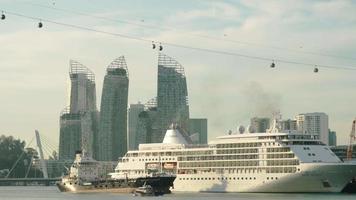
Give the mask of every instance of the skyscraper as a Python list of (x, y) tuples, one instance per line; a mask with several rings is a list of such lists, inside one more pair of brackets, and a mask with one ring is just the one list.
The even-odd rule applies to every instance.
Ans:
[(69, 107), (63, 110), (60, 115), (60, 129), (59, 150), (59, 159), (62, 160), (73, 160), (75, 153), (76, 150), (80, 150), (81, 148), (82, 141), (81, 120), (81, 115), (78, 113), (70, 113), (69, 111)]
[(59, 159), (73, 159), (76, 151), (77, 150), (85, 149), (91, 156), (94, 152), (94, 145), (97, 132), (97, 120), (98, 112), (96, 106), (96, 100), (95, 77), (92, 71), (83, 65), (76, 61), (70, 59), (70, 72), (69, 72), (71, 84), (70, 93), (70, 103), (69, 107), (63, 110), (60, 117), (60, 136), (59, 155)]
[(270, 128), (270, 118), (263, 118), (255, 117), (250, 119), (251, 130), (252, 130), (257, 133), (262, 133), (266, 132), (266, 130)]
[(281, 130), (284, 131), (296, 131), (297, 129), (297, 120), (293, 119), (295, 120), (289, 119), (284, 120), (280, 121), (281, 125)]
[(328, 138), (329, 142), (329, 146), (336, 146), (337, 144), (337, 138), (336, 131), (333, 131), (329, 129), (329, 133)]
[(144, 106), (144, 111), (143, 111), (139, 113), (138, 118), (136, 129), (135, 142), (135, 149), (137, 149), (139, 145), (139, 144), (146, 143), (152, 143), (153, 141), (153, 137), (152, 139), (153, 134), (157, 132), (158, 128), (154, 125), (157, 119), (157, 99), (155, 98), (151, 98)]
[(321, 141), (326, 144), (328, 145), (329, 143), (329, 134), (328, 117), (325, 113), (321, 113), (315, 112), (313, 113), (308, 113), (300, 114), (296, 116), (297, 124), (297, 130), (302, 133), (307, 134), (318, 135)]
[(195, 137), (191, 138), (193, 142), (193, 143), (200, 144), (207, 144), (207, 139), (208, 135), (207, 130), (207, 119), (199, 118), (192, 118), (190, 119), (189, 120), (189, 129), (188, 129), (192, 137), (193, 136)]
[(143, 111), (145, 106), (139, 102), (140, 103), (134, 104), (130, 104), (129, 110), (128, 113), (128, 148), (129, 150), (133, 150), (137, 148), (136, 135), (138, 126), (139, 118), (139, 114)]
[(187, 86), (186, 79), (183, 66), (169, 56), (160, 53), (158, 59), (158, 71), (157, 94), (157, 118), (154, 123), (153, 126), (155, 130), (152, 136), (152, 142), (162, 142), (165, 133), (170, 124), (175, 123), (179, 125), (182, 129), (187, 131), (188, 127), (189, 111)]
[(126, 62), (124, 56), (121, 56), (113, 61), (107, 68), (107, 73), (105, 76), (103, 86), (101, 102), (100, 118), (98, 142), (98, 153), (96, 157), (97, 160), (108, 161), (115, 161), (127, 152), (127, 112), (128, 98), (129, 76)]

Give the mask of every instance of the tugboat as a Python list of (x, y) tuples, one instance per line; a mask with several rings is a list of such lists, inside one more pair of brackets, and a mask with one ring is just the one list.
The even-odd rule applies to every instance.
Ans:
[(170, 193), (170, 186), (171, 188), (176, 177), (175, 175), (157, 174), (151, 174), (150, 176), (132, 177), (127, 176), (127, 175), (119, 177), (100, 178), (99, 172), (100, 172), (102, 166), (99, 162), (93, 159), (84, 151), (77, 151), (75, 159), (71, 167), (70, 166), (69, 174), (63, 177), (61, 181), (57, 183), (57, 186), (61, 192), (72, 192), (77, 193), (86, 192), (105, 192), (128, 193), (134, 193), (136, 189), (146, 185), (150, 185), (154, 194), (159, 193), (163, 194)]
[(136, 189), (135, 188), (134, 194), (136, 195), (138, 194), (142, 196), (157, 196), (160, 194), (156, 193), (155, 194), (154, 188), (153, 190), (152, 186), (144, 184), (144, 185)]

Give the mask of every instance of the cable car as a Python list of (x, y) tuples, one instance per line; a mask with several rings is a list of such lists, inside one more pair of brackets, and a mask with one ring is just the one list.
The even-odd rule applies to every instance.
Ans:
[(4, 20), (6, 17), (4, 13), (5, 12), (2, 12), (1, 19), (2, 20)]
[(163, 49), (163, 47), (160, 43), (159, 50), (160, 51), (164, 50)]
[(314, 73), (318, 73), (319, 70), (316, 66), (314, 69)]
[(275, 68), (275, 64), (274, 61), (273, 61), (270, 66), (271, 68)]
[(42, 28), (43, 26), (42, 22), (40, 21), (38, 24), (38, 28)]
[(156, 47), (155, 43), (152, 41), (152, 49), (155, 49)]

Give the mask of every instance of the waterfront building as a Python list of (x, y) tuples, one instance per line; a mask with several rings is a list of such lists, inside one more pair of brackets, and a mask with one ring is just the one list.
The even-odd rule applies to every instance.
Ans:
[(188, 130), (191, 136), (191, 140), (196, 144), (207, 144), (208, 135), (207, 130), (207, 121), (209, 121), (205, 118), (190, 118), (188, 122)]
[(295, 118), (297, 122), (297, 130), (302, 133), (307, 134), (317, 135), (319, 136), (321, 141), (326, 144), (329, 145), (329, 133), (328, 116), (324, 113), (315, 112), (313, 113), (306, 113), (297, 115)]
[(255, 118), (251, 118), (250, 123), (250, 129), (254, 131), (252, 132), (261, 133), (266, 132), (267, 128), (268, 130), (270, 126), (270, 118), (265, 118), (253, 117)]
[(128, 141), (128, 149), (131, 150), (136, 149), (137, 146), (138, 148), (138, 144), (136, 141), (136, 137), (138, 126), (139, 118), (139, 114), (144, 111), (145, 106), (139, 102), (136, 104), (130, 104), (130, 106), (128, 112), (128, 137), (127, 135)]
[(95, 77), (93, 72), (85, 66), (74, 60), (70, 60), (70, 69), (69, 73), (71, 82), (69, 107), (65, 108), (61, 113), (60, 120), (59, 159), (64, 160), (73, 160), (76, 150), (84, 149), (91, 155), (93, 155), (95, 150), (94, 144), (97, 133), (98, 113), (96, 106), (96, 98)]
[(296, 120), (288, 119), (286, 120), (282, 120), (281, 123), (281, 129), (284, 130), (293, 131), (297, 130), (297, 122)]
[(329, 146), (336, 146), (337, 144), (337, 137), (336, 132), (329, 129), (329, 136), (328, 134), (329, 142)]
[(114, 161), (125, 154), (127, 150), (127, 112), (128, 98), (129, 76), (126, 62), (124, 57), (122, 56), (113, 61), (107, 68), (107, 73), (105, 76), (103, 86), (101, 102), (100, 119), (98, 139), (98, 150), (96, 159), (102, 161)]
[(158, 71), (157, 94), (157, 118), (154, 123), (154, 132), (152, 136), (152, 142), (162, 142), (165, 132), (170, 124), (174, 123), (178, 124), (184, 130), (188, 130), (189, 109), (188, 100), (188, 95), (186, 79), (183, 66), (172, 58), (164, 54), (160, 53), (158, 59)]

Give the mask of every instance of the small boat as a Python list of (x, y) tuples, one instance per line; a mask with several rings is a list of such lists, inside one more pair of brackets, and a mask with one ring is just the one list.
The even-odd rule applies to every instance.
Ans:
[(146, 184), (145, 182), (144, 185), (140, 187), (136, 188), (134, 192), (135, 196), (139, 195), (144, 196), (156, 196), (163, 195), (164, 193), (163, 191), (156, 189), (150, 185)]
[(144, 185), (140, 187), (139, 187), (136, 189), (135, 189), (134, 193), (137, 194), (141, 195), (142, 196), (155, 196), (155, 193), (153, 188), (151, 187), (153, 186), (148, 185)]

